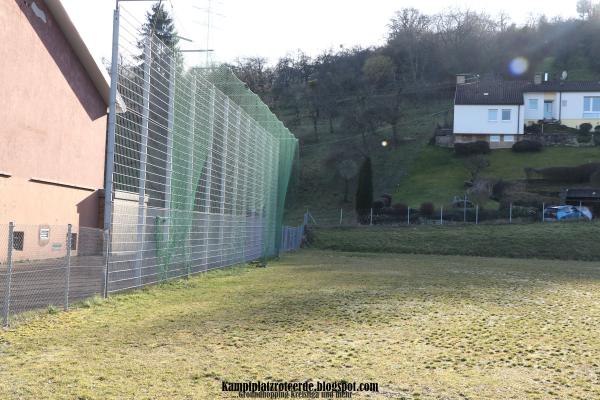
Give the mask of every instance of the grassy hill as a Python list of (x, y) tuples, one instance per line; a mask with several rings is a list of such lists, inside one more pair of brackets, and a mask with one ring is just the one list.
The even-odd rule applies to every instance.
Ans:
[[(402, 202), (412, 207), (416, 207), (423, 202), (429, 201), (437, 205), (445, 205), (455, 196), (462, 196), (465, 191), (464, 182), (469, 179), (469, 174), (465, 166), (464, 159), (455, 156), (452, 149), (441, 148), (433, 146), (423, 146), (420, 150), (407, 177), (399, 180), (399, 184), (394, 193), (394, 202)], [(495, 150), (488, 156), (489, 166), (482, 171), (481, 176), (506, 180), (516, 180), (525, 178), (524, 168), (529, 167), (537, 168), (555, 166), (573, 166), (589, 162), (600, 162), (600, 147), (577, 148), (573, 147), (549, 147), (538, 153), (515, 153), (508, 149)]]
[(349, 202), (344, 202), (344, 182), (338, 172), (337, 167), (341, 160), (352, 159), (359, 167), (366, 154), (370, 155), (373, 164), (374, 178), (374, 193), (378, 196), (383, 192), (393, 194), (399, 184), (408, 176), (416, 159), (432, 135), (436, 124), (444, 121), (445, 113), (452, 107), (449, 100), (442, 100), (416, 105), (403, 111), (403, 121), (399, 128), (400, 145), (383, 147), (380, 142), (391, 139), (391, 131), (389, 127), (382, 127), (373, 135), (368, 135), (366, 147), (360, 134), (347, 134), (336, 122), (334, 134), (329, 133), (329, 126), (324, 119), (320, 126), (320, 141), (315, 143), (311, 119), (303, 118), (298, 125), (291, 124), (292, 116), (284, 114), (278, 115), (300, 140), (300, 160), (293, 174), (288, 195), (286, 221), (290, 223), (297, 223), (302, 220), (302, 215), (307, 208), (315, 215), (338, 216), (341, 207), (347, 216), (354, 212), (353, 202), (356, 189), (356, 179), (349, 180)]
[[(433, 202), (436, 206), (449, 204), (454, 196), (462, 196), (465, 192), (465, 182), (470, 178), (463, 159), (455, 156), (453, 150), (427, 145), (436, 124), (444, 121), (444, 111), (452, 108), (449, 100), (442, 100), (418, 105), (406, 110), (400, 130), (400, 142), (398, 146), (381, 147), (381, 141), (391, 137), (389, 126), (379, 129), (376, 134), (368, 137), (366, 147), (360, 135), (347, 135), (336, 122), (334, 135), (328, 132), (329, 126), (324, 120), (320, 126), (320, 141), (315, 143), (311, 119), (305, 118), (291, 128), (301, 142), (299, 163), (293, 175), (287, 202), (286, 223), (299, 223), (306, 208), (319, 220), (337, 220), (341, 208), (346, 217), (354, 214), (353, 200), (356, 189), (356, 179), (350, 180), (348, 202), (344, 202), (344, 182), (337, 171), (337, 166), (342, 159), (353, 159), (359, 166), (365, 154), (369, 154), (373, 160), (374, 182), (374, 194), (376, 198), (383, 193), (393, 194), (393, 203), (403, 203), (416, 208), (423, 202)], [(515, 153), (508, 149), (494, 150), (488, 157), (489, 165), (483, 169), (479, 176), (511, 181), (525, 178), (524, 168), (529, 167), (571, 166), (600, 160), (600, 147), (548, 147), (539, 153)], [(480, 205), (490, 208), (496, 208), (498, 204), (490, 199)], [(292, 119), (284, 114), (280, 116), (284, 121)], [(560, 191), (560, 185), (549, 189)]]

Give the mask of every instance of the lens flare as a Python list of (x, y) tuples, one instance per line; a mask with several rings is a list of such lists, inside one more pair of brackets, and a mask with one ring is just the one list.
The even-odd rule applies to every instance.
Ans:
[(518, 57), (513, 59), (510, 63), (509, 68), (510, 71), (513, 75), (518, 76), (523, 74), (528, 71), (529, 64), (528, 60), (526, 58), (522, 57)]
[(383, 140), (381, 143), (381, 146), (386, 147), (388, 146), (388, 142), (387, 140)]

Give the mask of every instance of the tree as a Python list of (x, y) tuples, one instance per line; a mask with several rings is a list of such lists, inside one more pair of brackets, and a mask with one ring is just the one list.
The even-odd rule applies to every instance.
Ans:
[(153, 4), (150, 11), (146, 13), (146, 21), (142, 27), (142, 32), (144, 36), (153, 35), (157, 38), (169, 48), (174, 48), (178, 45), (179, 39), (176, 32), (174, 20), (165, 8), (161, 0), (154, 4)]
[(271, 86), (273, 70), (267, 66), (267, 59), (262, 57), (248, 57), (244, 58), (237, 58), (231, 67), (237, 77), (245, 83), (251, 91), (258, 95), (268, 104), (270, 103), (265, 99), (271, 91)]
[(413, 8), (405, 8), (395, 13), (388, 26), (390, 30), (388, 34), (388, 41), (387, 45), (394, 57), (398, 66), (407, 73), (407, 77), (411, 82), (415, 83), (422, 79), (426, 68), (433, 54), (431, 46), (433, 37), (432, 26), (432, 18)]
[(356, 210), (359, 216), (364, 217), (369, 211), (372, 206), (373, 200), (373, 190), (372, 167), (370, 158), (366, 157), (360, 168), (358, 178), (358, 185), (356, 195)]
[(348, 202), (349, 181), (357, 175), (358, 169), (356, 162), (350, 159), (345, 159), (340, 162), (337, 167), (338, 172), (340, 176), (344, 179), (344, 194), (343, 201)]
[[(149, 205), (164, 207), (164, 194), (167, 171), (167, 142), (169, 134), (167, 130), (168, 122), (168, 107), (164, 106), (170, 102), (168, 90), (165, 89), (164, 82), (170, 82), (172, 69), (181, 71), (183, 67), (181, 58), (176, 50), (179, 42), (173, 18), (165, 8), (163, 3), (159, 1), (152, 6), (151, 11), (146, 14), (146, 21), (142, 27), (142, 31), (145, 37), (151, 38), (150, 66), (150, 102), (148, 136), (152, 144), (148, 149), (146, 187), (149, 197)], [(142, 40), (138, 45), (142, 51), (139, 76), (143, 77), (144, 66), (146, 62), (145, 55), (146, 41)], [(140, 82), (140, 89), (144, 84)]]
[(468, 173), (469, 173), (471, 182), (473, 182), (477, 180), (480, 174), (485, 168), (489, 166), (489, 160), (486, 156), (482, 155), (474, 155), (469, 157), (464, 160), (464, 166)]
[(578, 13), (583, 20), (589, 20), (594, 19), (600, 17), (600, 3), (595, 3), (591, 0), (578, 0), (576, 8)]

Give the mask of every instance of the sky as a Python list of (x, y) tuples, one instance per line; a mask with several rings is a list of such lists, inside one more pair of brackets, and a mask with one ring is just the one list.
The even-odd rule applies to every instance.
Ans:
[[(492, 0), (466, 0), (462, 1), (440, 0), (224, 0), (163, 0), (166, 6), (172, 8), (179, 35), (193, 40), (192, 43), (182, 42), (182, 47), (190, 49), (205, 49), (207, 45), (207, 9), (210, 1), (212, 11), (209, 48), (214, 49), (213, 61), (230, 62), (238, 57), (257, 56), (265, 57), (273, 65), (280, 56), (294, 53), (299, 49), (312, 56), (331, 48), (378, 45), (384, 43), (388, 24), (395, 11), (407, 7), (414, 7), (425, 13), (432, 14), (451, 8), (469, 9), (495, 15), (501, 12), (508, 14), (513, 21), (520, 24), (537, 15), (576, 17), (576, 0), (557, 1), (539, 0)], [(110, 61), (114, 0), (61, 0), (84, 40), (97, 59), (106, 58)], [(121, 2), (122, 11), (142, 21), (145, 12), (153, 2)], [(192, 63), (200, 62), (200, 55), (190, 55)]]

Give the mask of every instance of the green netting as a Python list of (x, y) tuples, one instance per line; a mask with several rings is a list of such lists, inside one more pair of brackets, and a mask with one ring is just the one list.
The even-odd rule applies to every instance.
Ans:
[[(281, 234), (286, 196), (294, 159), (297, 155), (298, 141), (294, 136), (272, 112), (259, 96), (248, 89), (246, 84), (239, 80), (229, 68), (223, 66), (216, 69), (207, 71), (206, 78), (222, 92), (243, 109), (259, 126), (263, 128), (265, 133), (271, 136), (274, 140), (271, 145), (277, 147), (272, 151), (277, 154), (276, 161), (276, 171), (277, 180), (270, 185), (265, 194), (268, 198), (266, 241), (266, 255), (278, 254), (281, 242)], [(275, 229), (269, 229), (272, 225)]]

